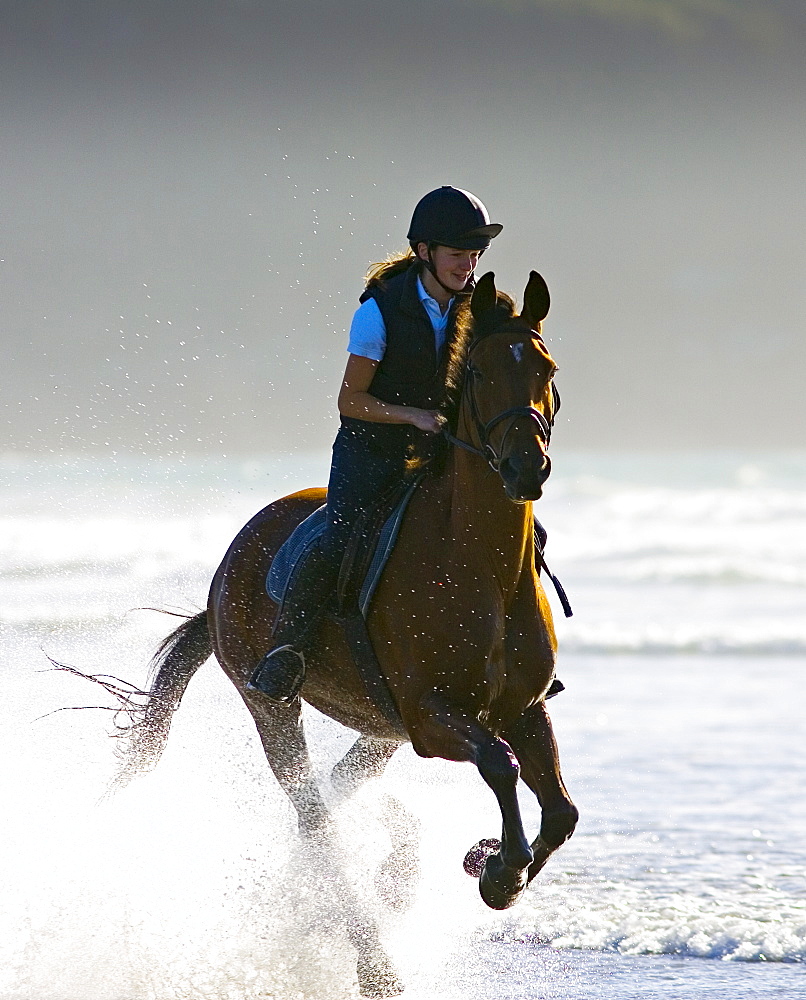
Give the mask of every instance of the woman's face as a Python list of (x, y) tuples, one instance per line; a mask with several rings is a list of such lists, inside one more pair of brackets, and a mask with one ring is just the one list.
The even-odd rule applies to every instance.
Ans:
[[(444, 285), (454, 291), (461, 292), (472, 275), (478, 262), (480, 255), (479, 251), (473, 250), (465, 250), (439, 245), (432, 247), (431, 258), (438, 278)], [(424, 247), (424, 243), (419, 246)]]

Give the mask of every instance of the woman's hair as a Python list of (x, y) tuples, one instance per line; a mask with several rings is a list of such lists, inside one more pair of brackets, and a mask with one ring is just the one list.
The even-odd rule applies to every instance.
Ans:
[(384, 261), (372, 264), (368, 269), (366, 275), (366, 288), (372, 287), (385, 281), (406, 270), (418, 261), (418, 258), (410, 247), (405, 251), (388, 256)]

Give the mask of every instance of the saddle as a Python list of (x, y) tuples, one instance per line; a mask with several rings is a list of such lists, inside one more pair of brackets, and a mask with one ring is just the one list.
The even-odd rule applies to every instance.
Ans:
[[(411, 497), (422, 480), (424, 472), (405, 479), (381, 497), (377, 503), (359, 518), (341, 564), (333, 613), (340, 619), (358, 611), (366, 618), (371, 600), (395, 543), (403, 517)], [(266, 580), (266, 591), (275, 603), (281, 606), (299, 568), (325, 529), (327, 510), (324, 504), (301, 522), (276, 553)]]

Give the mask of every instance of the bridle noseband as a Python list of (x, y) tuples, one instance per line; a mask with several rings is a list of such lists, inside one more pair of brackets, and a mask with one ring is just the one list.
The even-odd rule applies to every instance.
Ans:
[[(552, 417), (549, 421), (541, 411), (532, 406), (512, 407), (498, 414), (485, 423), (480, 415), (475, 393), (473, 389), (475, 379), (481, 374), (468, 356), (466, 367), (465, 385), (468, 392), (472, 419), (482, 447), (479, 448), (454, 436), (445, 428), (442, 433), (448, 442), (485, 459), (492, 470), (498, 473), (505, 442), (517, 418), (528, 417), (537, 425), (537, 432), (543, 444), (544, 450), (548, 450), (554, 418), (559, 408), (560, 400), (558, 391), (552, 381)], [(510, 421), (502, 437), (498, 454), (489, 439), (491, 431), (504, 420)], [(474, 345), (470, 345), (469, 356), (472, 351)]]
[(483, 447), (481, 452), (492, 469), (497, 472), (500, 466), (501, 455), (496, 453), (489, 439), (490, 431), (500, 422), (509, 418), (510, 422), (501, 439), (500, 452), (503, 453), (505, 442), (514, 425), (514, 420), (521, 416), (526, 416), (532, 419), (537, 425), (539, 435), (546, 449), (549, 445), (551, 433), (551, 425), (540, 411), (531, 406), (510, 408), (499, 414), (485, 424), (477, 423), (479, 434)]

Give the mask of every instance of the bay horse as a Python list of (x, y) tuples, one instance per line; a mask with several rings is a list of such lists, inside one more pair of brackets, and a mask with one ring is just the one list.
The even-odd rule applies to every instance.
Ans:
[[(395, 723), (369, 698), (339, 623), (322, 619), (306, 652), (307, 672), (301, 696), (319, 711), (360, 734), (333, 772), (334, 783), (344, 788), (380, 774), (396, 749), (409, 740), (420, 756), (472, 762), (497, 799), (502, 817), (501, 841), (482, 841), (465, 866), (479, 876), (480, 893), (487, 906), (501, 910), (514, 904), (551, 855), (573, 832), (578, 814), (563, 783), (545, 697), (554, 678), (556, 643), (550, 608), (536, 569), (531, 501), (539, 498), (551, 468), (547, 450), (556, 401), (552, 380), (556, 367), (539, 333), (550, 302), (544, 279), (531, 271), (520, 316), (509, 297), (497, 292), (492, 272), (480, 279), (469, 304), (469, 332), (451, 446), (439, 473), (426, 477), (412, 496), (395, 545), (370, 605), (366, 621), (378, 662), (399, 716)], [(253, 716), (270, 768), (296, 809), (302, 834), (315, 837), (328, 828), (328, 810), (312, 773), (301, 720), (301, 703), (278, 707), (246, 685), (258, 661), (271, 644), (271, 624), (277, 611), (264, 586), (274, 554), (296, 525), (326, 501), (324, 489), (308, 489), (275, 501), (252, 518), (233, 541), (212, 581), (207, 610), (187, 620), (164, 640), (154, 660), (154, 678), (141, 721), (132, 730), (127, 766), (130, 774), (154, 766), (166, 741), (172, 715), (193, 673), (213, 653)], [(348, 923), (358, 955), (358, 980), (363, 995), (388, 996), (402, 989), (377, 938), (377, 929), (355, 909)], [(543, 812), (539, 834), (530, 842), (524, 831), (515, 790), (520, 777), (536, 796)]]

